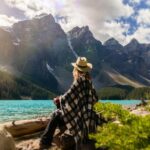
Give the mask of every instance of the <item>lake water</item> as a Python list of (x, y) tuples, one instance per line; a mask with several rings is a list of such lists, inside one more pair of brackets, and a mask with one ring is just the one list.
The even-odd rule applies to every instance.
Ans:
[[(54, 101), (48, 100), (0, 100), (0, 123), (6, 122), (14, 120), (21, 120), (35, 118), (43, 116), (48, 116), (50, 115), (52, 111), (56, 109), (56, 107), (53, 102)], [(136, 100), (103, 100), (100, 102), (110, 102), (125, 105), (135, 105), (140, 103), (142, 101)]]

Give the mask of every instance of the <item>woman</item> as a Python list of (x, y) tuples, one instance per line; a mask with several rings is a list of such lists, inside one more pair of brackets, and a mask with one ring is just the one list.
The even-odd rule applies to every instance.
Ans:
[(96, 127), (96, 122), (97, 118), (96, 114), (93, 110), (93, 106), (98, 100), (98, 98), (95, 90), (92, 84), (91, 78), (90, 77), (89, 72), (92, 68), (92, 64), (88, 63), (86, 58), (84, 57), (78, 57), (77, 61), (74, 63), (72, 63), (73, 67), (74, 67), (73, 72), (74, 81), (69, 90), (63, 95), (58, 98), (54, 98), (55, 105), (56, 103), (59, 108), (52, 115), (52, 117), (41, 139), (40, 144), (41, 149), (47, 148), (51, 145), (54, 133), (57, 126), (61, 127), (62, 126), (66, 126), (67, 128), (74, 137), (76, 142), (82, 139), (86, 139), (88, 138), (88, 134), (95, 131)]

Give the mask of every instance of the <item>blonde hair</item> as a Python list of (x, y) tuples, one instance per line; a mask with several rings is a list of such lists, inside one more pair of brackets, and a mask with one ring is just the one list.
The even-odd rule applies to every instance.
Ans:
[(90, 80), (91, 78), (91, 77), (89, 73), (90, 72), (84, 72), (80, 71), (76, 68), (74, 66), (74, 70), (73, 70), (76, 74), (75, 73), (74, 80), (75, 80), (82, 76), (86, 77), (85, 78)]

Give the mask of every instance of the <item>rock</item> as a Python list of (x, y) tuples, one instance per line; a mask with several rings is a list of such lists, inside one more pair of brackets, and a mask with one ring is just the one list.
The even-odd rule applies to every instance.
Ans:
[[(86, 144), (80, 144), (76, 145), (74, 140), (73, 136), (69, 134), (68, 130), (66, 130), (63, 134), (58, 128), (55, 133), (55, 134), (52, 145), (49, 149), (50, 150), (95, 150), (94, 142), (89, 140)], [(21, 141), (16, 141), (17, 150), (39, 150), (39, 146), (40, 136), (42, 135), (39, 135), (35, 138), (36, 137), (28, 139), (24, 138), (26, 139), (21, 139)]]
[(70, 135), (68, 130), (67, 130), (62, 134), (61, 134), (57, 131), (56, 131), (57, 133), (55, 134), (53, 142), (58, 146), (56, 147), (58, 147), (62, 150), (71, 150), (69, 149), (76, 150), (95, 150), (95, 145), (94, 141), (90, 140), (89, 140), (85, 143), (77, 143), (76, 145), (74, 138), (71, 134)]
[(134, 114), (139, 116), (143, 116), (150, 115), (150, 112), (145, 110), (142, 110), (142, 108), (141, 108), (131, 111), (131, 114)]
[(16, 150), (15, 145), (14, 139), (13, 138), (9, 132), (2, 126), (0, 126), (0, 150)]

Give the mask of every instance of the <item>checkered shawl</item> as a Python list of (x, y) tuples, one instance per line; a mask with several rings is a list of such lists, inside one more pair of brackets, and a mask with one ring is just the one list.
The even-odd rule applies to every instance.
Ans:
[(79, 80), (74, 81), (72, 85), (68, 91), (60, 98), (61, 109), (63, 112), (63, 119), (66, 124), (66, 125), (72, 135), (73, 134), (77, 139), (81, 139), (89, 136), (87, 135), (92, 132), (95, 132), (96, 128), (96, 124), (97, 116), (95, 112), (93, 110), (93, 105), (98, 101), (98, 97), (94, 88), (92, 84), (92, 81), (87, 79), (83, 76), (78, 79)]

